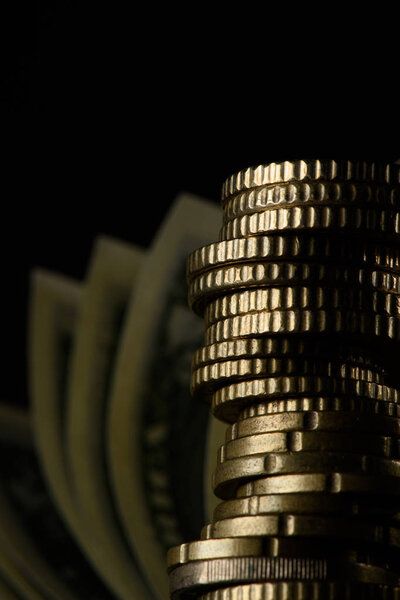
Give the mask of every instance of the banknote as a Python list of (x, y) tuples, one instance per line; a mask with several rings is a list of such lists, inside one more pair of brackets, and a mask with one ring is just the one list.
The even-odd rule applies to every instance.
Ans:
[(205, 520), (204, 481), (204, 458), (210, 409), (191, 398), (189, 380), (192, 353), (203, 343), (203, 323), (187, 306), (186, 261), (191, 251), (215, 238), (219, 224), (219, 209), (217, 205), (189, 194), (183, 194), (177, 198), (144, 258), (135, 282), (116, 362), (109, 402), (107, 451), (115, 503), (130, 543), (155, 598), (165, 600), (169, 597), (166, 567), (166, 552), (171, 545), (196, 538)]
[(66, 412), (66, 396), (70, 359), (83, 290), (81, 284), (67, 277), (41, 269), (37, 269), (31, 274), (28, 345), (30, 404), (33, 446), (18, 451), (14, 449), (11, 459), (16, 469), (7, 469), (10, 491), (20, 490), (16, 505), (24, 516), (24, 521), (52, 563), (56, 558), (58, 572), (75, 593), (77, 598), (87, 598), (91, 600), (111, 600), (112, 596), (102, 581), (104, 576), (96, 557), (89, 556), (98, 574), (94, 573), (86, 558), (89, 554), (85, 523), (79, 518), (72, 493), (66, 457), (64, 439), (64, 428)]
[(81, 522), (85, 522), (87, 538), (90, 542), (90, 552), (102, 550), (100, 570), (116, 596), (122, 600), (131, 600), (135, 595), (146, 600), (148, 593), (115, 513), (112, 496), (109, 491), (104, 431), (109, 388), (126, 308), (144, 254), (140, 249), (125, 242), (102, 236), (97, 239), (91, 256), (77, 323), (75, 341), (71, 356), (70, 369), (67, 385), (67, 398), (65, 428), (65, 444), (71, 483), (76, 506)]

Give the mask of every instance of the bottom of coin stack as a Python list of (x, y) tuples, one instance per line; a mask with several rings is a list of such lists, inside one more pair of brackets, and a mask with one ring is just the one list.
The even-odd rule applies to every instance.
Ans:
[[(187, 600), (198, 598), (204, 600), (338, 600), (371, 599), (400, 600), (399, 577), (387, 567), (360, 562), (357, 556), (344, 552), (342, 559), (312, 557), (266, 556), (261, 553), (268, 550), (261, 541), (254, 538), (224, 538), (193, 542), (173, 549), (169, 553), (171, 599)], [(279, 539), (274, 546), (279, 547)], [(320, 552), (322, 546), (317, 545)]]

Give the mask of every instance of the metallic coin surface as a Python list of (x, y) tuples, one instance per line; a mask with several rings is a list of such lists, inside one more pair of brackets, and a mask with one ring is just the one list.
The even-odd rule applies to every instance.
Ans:
[(339, 431), (343, 432), (349, 430), (354, 432), (365, 431), (390, 435), (400, 435), (400, 420), (395, 418), (354, 412), (336, 411), (311, 411), (307, 412), (300, 412), (282, 413), (274, 415), (267, 415), (242, 419), (227, 430), (226, 439), (227, 441), (264, 432), (304, 430)]
[(389, 208), (397, 209), (400, 204), (400, 191), (398, 187), (372, 183), (354, 183), (340, 184), (336, 182), (318, 181), (320, 182), (294, 182), (287, 184), (256, 188), (240, 193), (225, 201), (223, 209), (223, 224), (233, 219), (248, 214), (274, 208), (278, 206), (301, 206), (313, 204), (317, 205), (326, 204), (340, 204), (344, 206), (355, 205)]
[(263, 403), (279, 398), (298, 396), (309, 396), (314, 394), (319, 397), (322, 392), (353, 397), (356, 396), (373, 400), (383, 400), (395, 403), (399, 402), (399, 391), (395, 388), (380, 384), (370, 383), (365, 381), (357, 380), (313, 376), (307, 377), (296, 376), (298, 377), (284, 377), (247, 380), (222, 387), (212, 395), (212, 412), (218, 418), (227, 422), (234, 422), (241, 410), (247, 406), (258, 402)]
[(252, 262), (223, 266), (204, 273), (196, 277), (190, 282), (188, 299), (191, 306), (196, 312), (203, 313), (205, 300), (210, 301), (220, 296), (237, 291), (261, 287), (327, 285), (335, 287), (351, 286), (355, 287), (364, 286), (372, 292), (377, 290), (400, 294), (400, 275), (395, 272), (391, 272), (380, 269), (366, 268), (355, 266), (342, 266), (311, 262), (266, 262)]
[(223, 588), (200, 595), (199, 600), (355, 600), (400, 600), (400, 587), (384, 586), (371, 584), (334, 582), (306, 582), (279, 582), (257, 583)]
[(373, 182), (398, 185), (400, 181), (400, 167), (395, 164), (381, 164), (363, 161), (356, 161), (314, 160), (307, 160), (286, 161), (278, 163), (272, 163), (250, 167), (232, 175), (224, 182), (222, 190), (222, 201), (242, 191), (262, 186), (295, 181), (304, 181)]
[(223, 240), (198, 249), (187, 258), (187, 279), (190, 284), (192, 279), (205, 272), (224, 266), (242, 263), (269, 261), (316, 261), (333, 264), (354, 264), (360, 267), (367, 265), (372, 268), (379, 268), (396, 272), (400, 269), (400, 251), (397, 245), (385, 245), (363, 241), (350, 236), (342, 238), (339, 244), (336, 235), (329, 236), (325, 231), (323, 235), (317, 235), (313, 233), (306, 235), (298, 235), (294, 234), (286, 235), (277, 233), (246, 238), (239, 238), (231, 240)]
[(318, 473), (306, 474), (281, 475), (272, 477), (262, 478), (249, 482), (238, 487), (236, 495), (238, 498), (256, 495), (264, 495), (282, 493), (322, 493), (331, 494), (354, 493), (358, 494), (371, 493), (378, 495), (385, 495), (392, 496), (400, 494), (400, 481), (398, 477), (380, 476), (370, 476), (337, 472), (333, 472), (329, 474), (322, 474)]
[(191, 372), (191, 391), (192, 395), (204, 398), (211, 395), (220, 388), (238, 381), (258, 378), (291, 376), (295, 375), (304, 376), (325, 376), (359, 380), (379, 384), (385, 384), (385, 378), (379, 371), (365, 368), (356, 363), (352, 363), (351, 358), (345, 362), (324, 361), (321, 356), (319, 360), (301, 358), (277, 359), (273, 358), (259, 359), (242, 359), (235, 361), (226, 361), (203, 366)]
[(293, 231), (308, 230), (314, 232), (320, 230), (338, 231), (347, 230), (364, 239), (369, 236), (376, 240), (386, 240), (398, 241), (400, 230), (400, 213), (393, 210), (378, 209), (367, 207), (362, 207), (329, 205), (315, 206), (306, 205), (286, 208), (278, 207), (271, 209), (244, 215), (227, 222), (220, 231), (220, 239), (225, 240), (284, 231)]
[(207, 305), (204, 317), (206, 328), (219, 320), (250, 313), (263, 311), (307, 309), (314, 310), (330, 310), (350, 308), (362, 311), (386, 314), (393, 316), (400, 316), (400, 297), (394, 294), (361, 289), (311, 286), (307, 287), (301, 286), (296, 287), (285, 286), (272, 288), (257, 288), (253, 290), (247, 290), (219, 297)]
[[(357, 451), (355, 444), (348, 453), (340, 452), (347, 449), (342, 447), (336, 451), (306, 451), (298, 453), (280, 452), (271, 452), (255, 455), (247, 455), (223, 460), (219, 457), (213, 476), (212, 484), (215, 495), (222, 499), (234, 499), (237, 488), (247, 481), (260, 477), (282, 475), (286, 474), (323, 473), (327, 474), (337, 471), (346, 473), (400, 477), (400, 461), (370, 454), (351, 454)], [(371, 447), (367, 450), (371, 453)]]

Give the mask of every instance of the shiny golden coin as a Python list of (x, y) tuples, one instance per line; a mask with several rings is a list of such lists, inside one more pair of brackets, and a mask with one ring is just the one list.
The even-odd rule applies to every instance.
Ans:
[(298, 398), (274, 400), (249, 406), (243, 409), (239, 415), (239, 421), (261, 416), (266, 415), (279, 415), (283, 413), (316, 411), (319, 412), (354, 411), (358, 413), (376, 415), (381, 415), (387, 417), (400, 418), (400, 404), (379, 400), (374, 401), (368, 398), (346, 397), (305, 397)]
[(222, 203), (228, 198), (246, 190), (262, 186), (273, 185), (295, 181), (307, 181), (372, 182), (396, 185), (400, 183), (400, 166), (393, 164), (379, 164), (374, 162), (358, 161), (353, 162), (349, 161), (317, 160), (301, 160), (264, 164), (247, 168), (232, 175), (224, 182), (222, 190)]
[(200, 540), (182, 544), (170, 549), (167, 554), (167, 569), (171, 570), (182, 564), (199, 560), (204, 560), (220, 558), (252, 556), (260, 556), (263, 552), (263, 546), (260, 538), (243, 538), (231, 537), (231, 538), (212, 540)]
[(400, 266), (400, 249), (395, 246), (384, 246), (350, 237), (342, 237), (339, 241), (336, 236), (328, 236), (325, 231), (323, 235), (296, 235), (292, 233), (288, 235), (271, 234), (263, 236), (220, 241), (198, 249), (191, 254), (187, 261), (187, 276), (188, 282), (202, 273), (218, 268), (239, 263), (270, 261), (301, 261), (306, 262), (310, 260), (334, 264), (354, 264), (360, 267), (380, 268), (399, 272)]
[(352, 397), (357, 396), (374, 400), (382, 400), (399, 403), (400, 393), (397, 389), (384, 385), (355, 380), (323, 377), (298, 377), (287, 377), (256, 379), (235, 383), (217, 390), (212, 397), (212, 413), (219, 419), (231, 423), (236, 421), (241, 410), (250, 404), (263, 403), (281, 397), (305, 396), (327, 394), (348, 396)]
[(342, 496), (323, 494), (273, 494), (262, 496), (254, 496), (243, 498), (228, 499), (218, 504), (213, 513), (213, 521), (240, 516), (271, 514), (295, 513), (304, 514), (327, 514), (351, 517), (384, 517), (388, 519), (400, 520), (398, 500), (394, 499), (391, 505), (370, 497), (366, 503), (361, 502), (359, 497)]
[(335, 287), (351, 286), (355, 287), (364, 286), (372, 292), (377, 290), (400, 294), (400, 275), (382, 270), (374, 270), (349, 266), (340, 267), (335, 265), (313, 263), (275, 262), (253, 262), (221, 267), (200, 275), (192, 280), (189, 286), (189, 293), (188, 298), (190, 306), (199, 314), (203, 314), (205, 302), (209, 302), (222, 295), (244, 289), (264, 287), (289, 286), (329, 285)]
[(208, 327), (205, 332), (205, 343), (208, 345), (237, 338), (277, 334), (296, 334), (315, 333), (334, 334), (341, 333), (359, 336), (382, 337), (396, 340), (400, 340), (400, 318), (386, 315), (348, 310), (316, 310), (261, 311), (224, 319)]
[(350, 411), (346, 412), (328, 411), (321, 412), (317, 411), (303, 411), (251, 417), (246, 419), (242, 419), (229, 428), (226, 433), (226, 442), (239, 438), (256, 434), (274, 432), (284, 432), (301, 430), (337, 431), (344, 432), (349, 431), (354, 433), (361, 432), (377, 433), (400, 436), (400, 419)]
[(400, 588), (372, 584), (340, 582), (278, 582), (258, 583), (220, 588), (200, 596), (198, 600), (356, 600), (400, 600)]
[(349, 361), (378, 370), (382, 370), (382, 356), (374, 353), (373, 349), (358, 348), (342, 344), (336, 339), (305, 339), (298, 336), (275, 336), (269, 337), (265, 336), (261, 338), (252, 337), (225, 341), (200, 348), (194, 354), (192, 362), (192, 370), (211, 363), (248, 358), (292, 358), (302, 356), (306, 358), (336, 359), (345, 362)]
[(306, 359), (299, 357), (298, 359), (292, 358), (277, 359), (273, 358), (257, 359), (243, 359), (236, 361), (226, 361), (203, 366), (193, 371), (191, 375), (191, 393), (196, 397), (204, 397), (209, 396), (222, 387), (241, 380), (270, 377), (277, 377), (298, 375), (303, 376), (312, 376), (310, 375), (337, 377), (367, 381), (373, 383), (385, 383), (385, 378), (380, 372), (347, 362), (346, 363), (313, 359)]
[(341, 231), (346, 230), (364, 238), (368, 236), (374, 239), (380, 239), (398, 241), (400, 229), (400, 213), (393, 210), (377, 209), (366, 207), (361, 208), (352, 206), (325, 205), (315, 206), (305, 205), (286, 208), (279, 207), (239, 217), (228, 222), (222, 228), (220, 232), (220, 239), (225, 240), (269, 234), (279, 232), (310, 230), (314, 233), (318, 230)]
[(238, 487), (237, 492), (237, 498), (250, 496), (286, 493), (324, 493), (328, 494), (355, 493), (359, 494), (366, 493), (377, 495), (390, 496), (400, 494), (400, 479), (396, 477), (372, 476), (335, 472), (328, 474), (300, 474), (280, 475), (272, 477), (262, 478), (249, 482)]
[(345, 206), (359, 204), (363, 206), (372, 206), (396, 209), (400, 206), (400, 186), (392, 186), (369, 183), (343, 183), (324, 181), (317, 182), (294, 182), (290, 184), (278, 185), (267, 187), (256, 188), (240, 193), (225, 201), (223, 209), (223, 220), (224, 224), (231, 220), (246, 214), (250, 214), (279, 206), (301, 206), (309, 204), (341, 204)]
[(372, 454), (353, 454), (353, 447), (347, 454), (345, 449), (339, 448), (335, 452), (329, 451), (322, 452), (312, 451), (306, 451), (298, 453), (293, 453), (281, 451), (264, 454), (249, 455), (228, 459), (224, 461), (219, 461), (213, 474), (212, 487), (216, 496), (222, 499), (230, 499), (234, 497), (238, 487), (247, 481), (260, 477), (290, 474), (317, 473), (330, 473), (336, 471), (359, 474), (400, 477), (400, 461), (372, 455), (373, 450), (367, 450)]
[(400, 296), (392, 293), (385, 293), (380, 291), (374, 292), (365, 288), (342, 288), (311, 286), (307, 287), (301, 286), (296, 287), (288, 286), (264, 288), (253, 289), (222, 296), (210, 302), (206, 308), (204, 318), (206, 327), (224, 319), (256, 312), (282, 310), (300, 310), (308, 309), (313, 310), (344, 309), (348, 308), (400, 317)]

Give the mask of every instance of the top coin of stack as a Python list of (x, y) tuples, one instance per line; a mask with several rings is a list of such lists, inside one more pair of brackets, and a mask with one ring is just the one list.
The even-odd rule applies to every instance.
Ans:
[[(233, 590), (238, 585), (249, 600), (264, 598), (246, 590), (250, 584), (271, 585), (269, 598), (280, 598), (282, 582), (307, 586), (311, 579), (316, 585), (314, 599), (326, 597), (322, 581), (359, 587), (355, 597), (391, 597), (399, 584), (400, 526), (397, 500), (400, 494), (399, 373), (396, 359), (400, 338), (400, 166), (361, 162), (302, 160), (249, 168), (226, 180), (222, 193), (223, 219), (220, 241), (195, 251), (188, 259), (189, 304), (205, 321), (205, 344), (192, 358), (191, 393), (211, 404), (213, 415), (231, 425), (218, 454), (213, 483), (215, 493), (225, 501), (216, 509), (213, 521), (202, 531), (202, 540), (171, 551), (169, 561), (173, 598), (199, 597), (222, 587)], [(345, 597), (342, 588), (328, 598)], [(360, 591), (366, 584), (373, 586), (373, 592)]]

